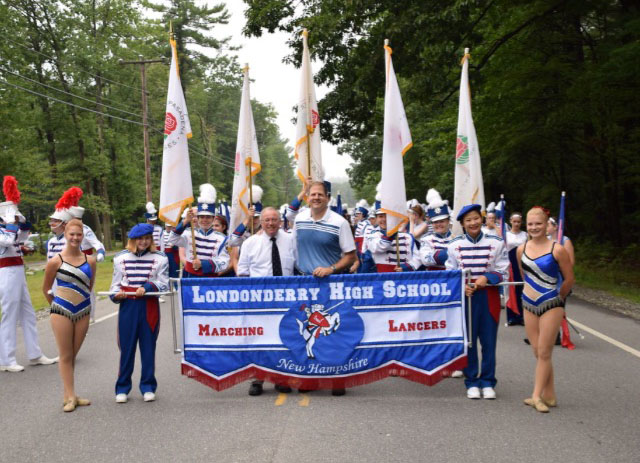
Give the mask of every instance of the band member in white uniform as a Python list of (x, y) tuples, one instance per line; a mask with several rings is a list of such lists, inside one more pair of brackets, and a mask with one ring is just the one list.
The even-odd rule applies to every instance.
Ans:
[(183, 278), (204, 277), (217, 277), (220, 273), (227, 269), (230, 263), (230, 257), (227, 251), (227, 236), (214, 230), (213, 225), (215, 213), (216, 189), (210, 184), (202, 184), (200, 188), (197, 211), (188, 210), (186, 217), (171, 234), (168, 241), (168, 245), (184, 247), (186, 260), (183, 274)]
[(17, 372), (23, 371), (24, 367), (17, 363), (16, 352), (17, 324), (21, 323), (27, 355), (32, 365), (42, 364), (46, 365), (56, 363), (58, 358), (49, 358), (42, 354), (39, 344), (36, 323), (36, 318), (27, 286), (21, 248), (20, 243), (25, 240), (29, 233), (30, 225), (18, 210), (18, 205), (20, 198), (16, 179), (11, 176), (4, 176), (3, 189), (7, 201), (0, 203), (0, 305), (2, 309), (2, 317), (0, 321), (0, 371)]
[(429, 270), (445, 270), (445, 265), (448, 255), (447, 246), (453, 237), (450, 228), (450, 210), (448, 205), (448, 201), (442, 199), (438, 191), (434, 189), (429, 189), (426, 196), (427, 202), (427, 214), (433, 226), (434, 231), (423, 236), (420, 242), (419, 256), (422, 264)]
[(161, 249), (163, 242), (163, 238), (164, 230), (158, 223), (158, 218), (157, 211), (153, 202), (148, 202), (145, 207), (146, 211), (144, 214), (147, 223), (151, 224), (153, 227), (153, 239), (155, 247), (158, 251)]

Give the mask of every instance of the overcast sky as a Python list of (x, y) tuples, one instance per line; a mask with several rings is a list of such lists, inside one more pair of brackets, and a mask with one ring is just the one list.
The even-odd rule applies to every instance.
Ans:
[[(243, 12), (247, 8), (242, 0), (226, 0), (227, 8), (231, 15), (229, 25), (216, 26), (216, 37), (232, 36), (232, 45), (243, 47), (236, 52), (240, 64), (248, 63), (250, 68), (249, 73), (252, 80), (251, 97), (265, 103), (272, 103), (278, 114), (277, 121), (281, 135), (289, 140), (289, 145), (293, 148), (296, 128), (292, 121), (295, 115), (292, 109), (298, 102), (300, 71), (292, 65), (286, 65), (281, 61), (289, 52), (286, 42), (288, 34), (279, 32), (271, 34), (265, 32), (261, 38), (248, 38), (242, 35), (245, 20)], [(352, 161), (350, 157), (337, 154), (337, 147), (323, 141), (322, 146), (323, 165), (327, 179), (335, 180), (347, 178), (346, 170)], [(327, 87), (316, 87), (317, 98), (321, 99), (327, 92)], [(317, 61), (312, 63), (313, 71), (319, 69), (320, 65)], [(210, 4), (214, 2), (201, 2)]]

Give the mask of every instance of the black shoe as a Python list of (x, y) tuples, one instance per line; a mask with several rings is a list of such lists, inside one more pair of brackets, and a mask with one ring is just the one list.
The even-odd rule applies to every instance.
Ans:
[(530, 340), (529, 342), (528, 338), (524, 338), (523, 340), (525, 344), (530, 345)]
[(335, 396), (343, 396), (346, 394), (346, 390), (345, 388), (341, 388), (339, 389), (333, 389), (332, 391), (332, 395)]
[(276, 384), (275, 387), (274, 387), (277, 392), (282, 393), (291, 393), (292, 391), (293, 390), (289, 387)]
[(253, 383), (250, 385), (249, 394), (251, 396), (258, 396), (262, 394), (263, 392), (263, 387), (261, 383)]

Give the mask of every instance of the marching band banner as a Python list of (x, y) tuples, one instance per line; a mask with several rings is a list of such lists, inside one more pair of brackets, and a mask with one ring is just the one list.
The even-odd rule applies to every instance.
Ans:
[(321, 279), (309, 276), (295, 277), (181, 279), (181, 292), (183, 343), (182, 373), (219, 391), (249, 379), (255, 378), (303, 389), (328, 389), (362, 385), (393, 375), (430, 385), (466, 365), (466, 336), (461, 271), (336, 275)]

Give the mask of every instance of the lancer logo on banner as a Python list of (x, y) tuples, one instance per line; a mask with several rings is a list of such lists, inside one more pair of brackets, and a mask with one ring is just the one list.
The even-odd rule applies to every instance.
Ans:
[(183, 349), (182, 372), (220, 391), (252, 377), (304, 389), (352, 387), (381, 379), (392, 374), (431, 386), (452, 371), (466, 366), (466, 336), (461, 271), (339, 275), (322, 279), (311, 277), (181, 279), (181, 299), (183, 319)]

